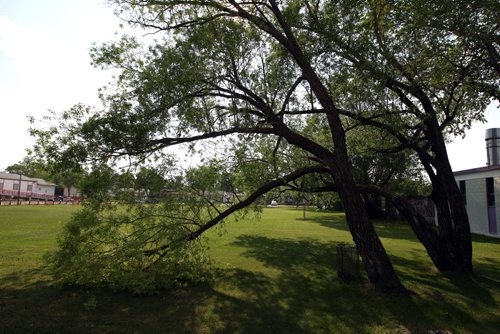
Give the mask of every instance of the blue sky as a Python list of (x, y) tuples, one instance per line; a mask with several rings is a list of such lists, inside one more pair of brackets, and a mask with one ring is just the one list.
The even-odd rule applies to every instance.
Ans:
[[(91, 68), (88, 52), (93, 42), (105, 41), (117, 38), (115, 32), (119, 31), (120, 21), (114, 17), (112, 9), (108, 8), (102, 0), (0, 0), (0, 170), (21, 160), (25, 155), (25, 149), (31, 146), (33, 140), (29, 138), (27, 116), (31, 115), (40, 118), (50, 109), (58, 111), (64, 110), (79, 102), (92, 105), (98, 104), (97, 89), (109, 81), (111, 73)], [(486, 129), (492, 127), (500, 127), (500, 112), (491, 105), (486, 114), (487, 124), (475, 123), (464, 139), (456, 139), (453, 144), (448, 145), (450, 160), (454, 170), (459, 170), (484, 166), (486, 161), (484, 134)]]

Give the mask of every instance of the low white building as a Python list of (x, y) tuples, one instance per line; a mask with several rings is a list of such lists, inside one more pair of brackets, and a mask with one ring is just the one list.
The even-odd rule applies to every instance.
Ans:
[(69, 187), (64, 187), (63, 192), (63, 196), (66, 197), (80, 197), (80, 193), (79, 189), (73, 186)]
[(500, 228), (500, 129), (488, 129), (486, 132), (487, 154), (487, 167), (482, 167), (454, 172), (455, 178), (465, 199), (471, 230), (474, 233), (482, 234), (492, 236), (499, 236)]
[(0, 197), (5, 198), (16, 198), (18, 197), (28, 199), (48, 199), (52, 200), (54, 198), (56, 185), (54, 184), (39, 178), (31, 178), (19, 174), (3, 172), (0, 172)]
[(455, 177), (464, 196), (466, 203), (470, 226), (472, 232), (487, 235), (498, 236), (500, 229), (500, 165), (485, 167), (454, 172)]

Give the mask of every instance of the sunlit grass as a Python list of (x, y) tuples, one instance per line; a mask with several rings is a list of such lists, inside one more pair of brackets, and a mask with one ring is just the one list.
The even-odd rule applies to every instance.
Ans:
[(358, 282), (343, 283), (336, 277), (336, 245), (340, 242), (351, 242), (351, 237), (346, 227), (343, 214), (308, 211), (304, 220), (302, 208), (265, 208), (259, 220), (248, 217), (237, 222), (228, 221), (223, 227), (209, 232), (206, 237), (216, 268), (214, 283), (204, 286), (191, 286), (163, 292), (158, 295), (143, 297), (101, 289), (69, 288), (54, 288), (42, 267), (42, 257), (45, 252), (56, 247), (55, 236), (76, 207), (68, 206), (52, 207), (0, 207), (0, 331), (57, 332), (190, 332), (209, 333), (216, 332), (267, 333), (425, 333), (429, 330), (443, 329), (456, 333), (497, 333), (500, 326), (500, 240), (477, 236), (473, 237), (475, 275), (445, 275), (436, 271), (421, 245), (407, 226), (399, 222), (381, 221), (376, 223), (377, 230), (403, 283), (412, 293), (408, 296), (387, 296), (374, 291), (364, 275)]

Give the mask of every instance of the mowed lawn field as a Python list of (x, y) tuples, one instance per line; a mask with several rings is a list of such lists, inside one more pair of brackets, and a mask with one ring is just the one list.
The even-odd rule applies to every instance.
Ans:
[(336, 274), (336, 245), (340, 242), (352, 242), (342, 213), (307, 211), (305, 219), (301, 208), (265, 208), (259, 219), (248, 217), (237, 222), (228, 222), (222, 227), (209, 232), (206, 236), (215, 268), (214, 280), (204, 285), (180, 287), (151, 296), (138, 296), (102, 288), (55, 287), (43, 266), (42, 254), (56, 247), (56, 236), (62, 225), (79, 206), (62, 206), (0, 207), (0, 332), (69, 333), (87, 332), (96, 333), (426, 333), (440, 329), (446, 333), (500, 333), (500, 239), (474, 236), (473, 241), (475, 271), (473, 275), (450, 276), (437, 272), (411, 230), (403, 223), (388, 221), (376, 222), (376, 228), (404, 285), (412, 292), (406, 296), (387, 296), (375, 291), (367, 282), (366, 275), (356, 282), (346, 283), (339, 280)]

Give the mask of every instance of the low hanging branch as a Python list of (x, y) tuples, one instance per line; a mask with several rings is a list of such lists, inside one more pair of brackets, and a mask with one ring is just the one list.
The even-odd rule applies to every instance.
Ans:
[[(261, 186), (245, 199), (233, 205), (203, 225), (195, 231), (171, 244), (162, 246), (153, 250), (149, 250), (144, 253), (148, 256), (158, 255), (158, 259), (166, 255), (173, 244), (194, 240), (206, 231), (219, 223), (233, 213), (247, 207), (257, 200), (259, 197), (276, 188), (287, 184), (292, 181), (309, 174), (316, 173), (323, 173), (328, 172), (327, 168), (321, 165), (316, 165), (295, 170), (295, 171), (280, 178), (275, 179)], [(155, 264), (153, 262), (148, 268)]]

